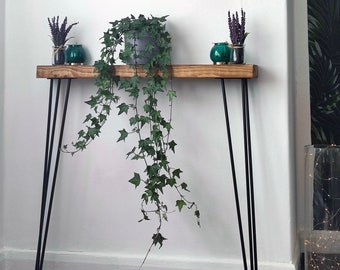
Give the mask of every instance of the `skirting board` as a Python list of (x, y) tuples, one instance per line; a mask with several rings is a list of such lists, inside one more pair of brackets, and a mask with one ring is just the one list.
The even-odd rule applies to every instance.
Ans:
[[(63, 270), (67, 269), (78, 270), (137, 270), (143, 258), (129, 256), (106, 254), (78, 252), (48, 252), (45, 257), (44, 270)], [(175, 258), (165, 257), (160, 258), (150, 257), (142, 269), (145, 270), (224, 270), (238, 270), (243, 269), (241, 260), (205, 260), (194, 258)], [(35, 251), (28, 250), (8, 249), (4, 249), (1, 255), (0, 251), (0, 270), (34, 269), (35, 255)], [(293, 263), (259, 263), (259, 269), (264, 270), (295, 270), (296, 268)]]
[(4, 251), (0, 249), (0, 270), (5, 270), (5, 256)]

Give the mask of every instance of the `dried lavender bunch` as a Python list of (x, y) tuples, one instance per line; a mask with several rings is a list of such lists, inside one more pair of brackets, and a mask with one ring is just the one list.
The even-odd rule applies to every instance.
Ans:
[(246, 38), (249, 33), (245, 33), (245, 28), (246, 18), (245, 20), (246, 13), (241, 8), (241, 21), (239, 18), (238, 12), (235, 12), (237, 13), (231, 15), (230, 11), (228, 11), (228, 24), (230, 33), (230, 37), (232, 44), (237, 45), (243, 45)]
[(67, 27), (67, 18), (66, 16), (64, 20), (60, 27), (59, 26), (59, 16), (51, 18), (52, 19), (48, 18), (48, 21), (51, 33), (51, 38), (54, 45), (56, 47), (64, 46), (67, 41), (72, 37), (68, 38), (67, 37), (67, 36), (73, 26), (79, 23), (80, 22), (73, 23)]

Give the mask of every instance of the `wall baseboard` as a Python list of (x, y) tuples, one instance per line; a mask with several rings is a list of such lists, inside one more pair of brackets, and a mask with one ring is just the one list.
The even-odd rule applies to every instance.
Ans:
[(5, 270), (5, 263), (6, 263), (5, 259), (5, 255), (3, 250), (1, 248), (0, 251), (0, 270)]
[[(137, 270), (143, 258), (117, 254), (85, 253), (87, 252), (47, 252), (45, 257), (44, 270), (61, 270), (65, 269), (80, 270)], [(226, 270), (238, 270), (243, 268), (241, 260), (206, 260), (194, 258), (158, 257), (150, 257), (147, 262), (143, 267), (143, 270)], [(31, 250), (9, 249), (5, 249), (0, 254), (0, 270), (34, 269), (35, 257), (35, 251)], [(293, 263), (271, 263), (259, 263), (260, 270), (295, 270), (296, 268)]]

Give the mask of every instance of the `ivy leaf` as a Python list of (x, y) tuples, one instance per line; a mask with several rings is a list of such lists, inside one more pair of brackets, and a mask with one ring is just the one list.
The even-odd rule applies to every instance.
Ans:
[(97, 136), (99, 136), (100, 130), (98, 128), (94, 128), (88, 127), (88, 131), (87, 132), (89, 137), (93, 139)]
[(133, 184), (133, 186), (134, 184), (136, 189), (140, 184), (141, 180), (139, 173), (138, 175), (138, 173), (134, 173), (134, 177), (129, 180), (129, 182)]
[(160, 168), (158, 164), (156, 163), (152, 164), (150, 167), (150, 165), (146, 167), (146, 171), (148, 175), (150, 178), (155, 177), (157, 177), (159, 174)]
[(172, 187), (176, 184), (176, 180), (173, 178), (168, 178), (167, 180), (167, 184), (171, 187)]
[(86, 104), (90, 105), (91, 108), (94, 108), (98, 103), (98, 97), (91, 96), (90, 98), (91, 99), (85, 102)]
[(165, 210), (164, 211), (166, 214), (168, 212), (168, 208), (167, 205), (163, 204), (162, 203), (161, 208)]
[(85, 123), (89, 121), (92, 117), (92, 114), (88, 114), (85, 119), (83, 123)]
[(168, 90), (167, 96), (168, 96), (170, 101), (172, 101), (176, 96), (177, 98), (176, 94), (176, 91), (172, 90), (170, 90), (169, 92)]
[(199, 210), (196, 210), (195, 213), (194, 213), (197, 218), (200, 218), (200, 214)]
[(130, 118), (129, 120), (130, 124), (130, 126), (136, 125), (138, 123), (139, 119), (138, 115), (134, 115), (136, 116)]
[(184, 205), (185, 207), (186, 203), (184, 200), (177, 200), (176, 203), (177, 208), (178, 206), (179, 211), (181, 211)]
[(102, 122), (106, 121), (107, 117), (107, 116), (103, 114), (99, 114), (98, 117), (99, 121)]
[(78, 139), (82, 138), (83, 136), (84, 138), (85, 132), (84, 130), (80, 130), (78, 133)]
[(183, 171), (179, 169), (175, 169), (173, 172), (173, 176), (179, 178), (180, 178), (180, 173), (184, 172)]
[(133, 147), (131, 151), (130, 151), (126, 154), (127, 156), (128, 159), (130, 155), (135, 153), (136, 147)]
[(143, 218), (137, 222), (142, 222), (144, 220), (150, 220), (150, 219), (147, 214), (145, 210), (141, 210), (143, 215)]
[(173, 141), (173, 140), (169, 142), (169, 146), (170, 148), (173, 152), (174, 154), (175, 152), (175, 146), (177, 145), (175, 141)]
[(104, 110), (106, 114), (109, 115), (110, 113), (111, 108), (110, 107), (108, 104), (104, 104), (103, 107), (103, 112)]
[(118, 106), (117, 107), (119, 110), (118, 115), (121, 115), (123, 113), (127, 114), (129, 109), (129, 107), (126, 103), (122, 103)]
[(185, 190), (189, 192), (189, 190), (187, 188), (188, 185), (184, 182), (182, 184), (181, 182), (181, 187), (184, 191)]
[(145, 104), (143, 107), (145, 112), (148, 113), (150, 113), (152, 110), (153, 109), (152, 106), (148, 105), (150, 104)]
[(146, 124), (150, 122), (150, 119), (149, 118), (145, 116), (141, 116), (140, 118), (141, 126), (142, 127)]
[(163, 244), (163, 241), (166, 240), (167, 240), (167, 239), (163, 237), (161, 233), (157, 233), (152, 236), (153, 241), (153, 245), (157, 246), (155, 245), (159, 244), (161, 246), (158, 248), (161, 248)]
[(99, 122), (98, 118), (94, 117), (92, 117), (91, 120), (91, 124), (92, 126), (96, 126)]
[(144, 193), (143, 193), (142, 197), (141, 197), (144, 201), (147, 205), (148, 204), (149, 198), (148, 194)]
[(162, 122), (161, 120), (161, 124), (167, 131), (169, 133), (172, 127), (170, 122), (163, 120)]
[(82, 141), (79, 141), (75, 143), (73, 143), (73, 146), (77, 149), (84, 150), (86, 148), (86, 144), (84, 140), (80, 140)]
[(200, 214), (199, 210), (195, 210), (194, 214), (197, 218), (197, 223), (199, 227), (200, 225)]
[(120, 135), (119, 139), (116, 141), (118, 142), (123, 140), (124, 142), (127, 136), (128, 136), (128, 132), (124, 129), (119, 131)]
[(152, 144), (152, 140), (149, 139), (151, 138), (145, 138), (147, 139), (143, 139), (139, 140), (138, 145), (138, 146), (142, 153), (143, 152), (144, 152), (151, 156), (153, 156), (155, 154), (155, 150)]

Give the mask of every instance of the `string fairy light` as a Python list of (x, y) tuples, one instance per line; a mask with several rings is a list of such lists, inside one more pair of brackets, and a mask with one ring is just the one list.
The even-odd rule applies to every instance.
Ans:
[[(313, 148), (313, 152), (306, 155), (306, 160), (312, 162), (313, 166), (307, 164), (306, 171), (307, 183), (312, 191), (312, 195), (306, 207), (306, 213), (309, 207), (313, 206), (312, 217), (308, 219), (312, 224), (306, 224), (306, 228), (310, 227), (310, 231), (306, 234), (304, 242), (305, 248), (305, 266), (306, 270), (340, 270), (340, 195), (339, 191), (340, 185), (340, 146), (331, 145), (331, 146), (319, 148)], [(335, 189), (339, 194), (333, 194)], [(336, 149), (333, 151), (328, 151), (331, 149)]]

